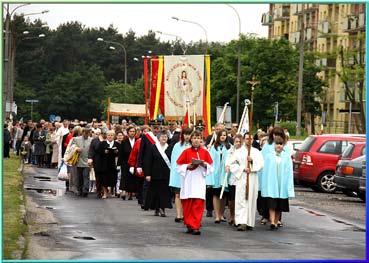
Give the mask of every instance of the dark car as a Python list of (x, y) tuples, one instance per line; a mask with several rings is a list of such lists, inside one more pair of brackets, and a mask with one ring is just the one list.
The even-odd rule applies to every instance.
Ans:
[(349, 160), (340, 160), (337, 164), (335, 178), (336, 187), (340, 189), (344, 192), (352, 192), (356, 193), (359, 198), (365, 201), (365, 194), (361, 191), (359, 191), (359, 180), (362, 176), (363, 168), (363, 161), (365, 161), (366, 156), (364, 155), (355, 159)]
[(364, 160), (363, 163), (362, 170), (363, 168), (362, 172), (362, 176), (359, 179), (359, 194), (363, 197), (367, 196), (366, 195), (366, 160)]

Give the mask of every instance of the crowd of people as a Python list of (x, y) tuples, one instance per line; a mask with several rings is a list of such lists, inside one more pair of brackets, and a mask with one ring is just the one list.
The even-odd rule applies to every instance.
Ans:
[[(257, 211), (261, 217), (260, 224), (269, 224), (272, 231), (283, 226), (282, 219), (282, 212), (289, 212), (289, 198), (294, 197), (294, 192), (291, 151), (286, 144), (289, 134), (280, 127), (271, 127), (266, 133), (259, 129), (254, 136), (247, 133), (243, 135), (237, 133), (237, 125), (228, 130), (220, 123), (216, 124), (211, 135), (204, 139), (202, 131), (196, 128), (182, 127), (174, 122), (166, 126), (156, 124), (151, 126), (139, 126), (127, 121), (109, 126), (103, 122), (92, 121), (92, 123), (65, 120), (53, 123), (42, 120), (36, 123), (29, 121), (25, 124), (16, 122), (4, 126), (4, 158), (8, 157), (11, 149), (27, 163), (46, 168), (57, 168), (60, 172), (65, 165), (68, 175), (66, 182), (66, 191), (70, 192), (82, 197), (94, 194), (100, 199), (116, 197), (126, 200), (136, 199), (142, 210), (153, 210), (156, 216), (166, 217), (166, 209), (175, 206), (176, 214), (174, 221), (178, 223), (183, 222), (190, 234), (199, 235), (204, 210), (207, 217), (214, 217), (214, 224), (226, 222), (240, 231), (252, 230), (255, 226)], [(228, 220), (225, 216), (226, 209), (229, 209)]]

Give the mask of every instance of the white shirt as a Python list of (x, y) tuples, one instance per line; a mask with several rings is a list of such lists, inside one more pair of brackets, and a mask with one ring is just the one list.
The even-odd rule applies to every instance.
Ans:
[(131, 139), (130, 137), (129, 140), (130, 143), (132, 149), (133, 147), (135, 142), (135, 138)]
[(112, 148), (114, 144), (114, 140), (110, 142), (109, 141), (105, 141), (108, 143), (110, 149), (111, 148)]

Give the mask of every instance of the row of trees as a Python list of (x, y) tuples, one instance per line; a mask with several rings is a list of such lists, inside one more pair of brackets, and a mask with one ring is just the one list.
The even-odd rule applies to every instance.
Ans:
[[(22, 16), (16, 16), (12, 22), (12, 30), (17, 44), (15, 98), (18, 108), (18, 117), (30, 118), (30, 109), (25, 100), (31, 98), (38, 98), (40, 102), (35, 107), (36, 116), (46, 118), (51, 114), (56, 114), (66, 118), (90, 119), (94, 117), (102, 118), (107, 97), (111, 97), (113, 102), (144, 103), (141, 55), (148, 55), (149, 49), (152, 55), (183, 54), (181, 43), (164, 42), (153, 32), (149, 31), (146, 35), (138, 37), (133, 30), (121, 35), (113, 26), (106, 28), (87, 28), (78, 22), (72, 22), (60, 25), (55, 31), (41, 26), (43, 21), (26, 22)], [(238, 44), (241, 46), (241, 101), (250, 96), (250, 89), (247, 83), (254, 74), (261, 83), (254, 91), (254, 116), (260, 126), (266, 126), (274, 122), (273, 104), (278, 101), (281, 120), (296, 120), (296, 108), (298, 52), (287, 40), (272, 40), (258, 38), (253, 35), (242, 35), (241, 39), (225, 43), (213, 42), (208, 44), (208, 51), (211, 56), (211, 105), (222, 105), (229, 100), (235, 117), (236, 99), (237, 57)], [(305, 60), (303, 112), (308, 112), (314, 115), (320, 114), (320, 106), (313, 97), (321, 94), (323, 82), (315, 76), (321, 69), (315, 65), (314, 55), (308, 55)], [(100, 37), (105, 40), (123, 43), (127, 52), (128, 84), (123, 84), (124, 74), (124, 52), (117, 47), (112, 51), (106, 43), (96, 41)], [(186, 44), (187, 54), (203, 54), (205, 47), (203, 42)], [(26, 29), (30, 35), (46, 34), (45, 38), (24, 38), (23, 33)], [(212, 108), (212, 120), (215, 121), (215, 108)]]

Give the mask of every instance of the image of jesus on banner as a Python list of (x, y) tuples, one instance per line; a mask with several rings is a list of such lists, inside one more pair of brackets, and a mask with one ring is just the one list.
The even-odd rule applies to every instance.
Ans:
[(202, 106), (204, 66), (204, 56), (196, 55), (191, 56), (164, 56), (164, 78), (165, 80), (164, 85), (165, 115), (166, 119), (174, 119), (181, 120), (185, 115), (188, 108), (189, 113), (192, 117), (195, 111), (196, 116), (202, 116)]

